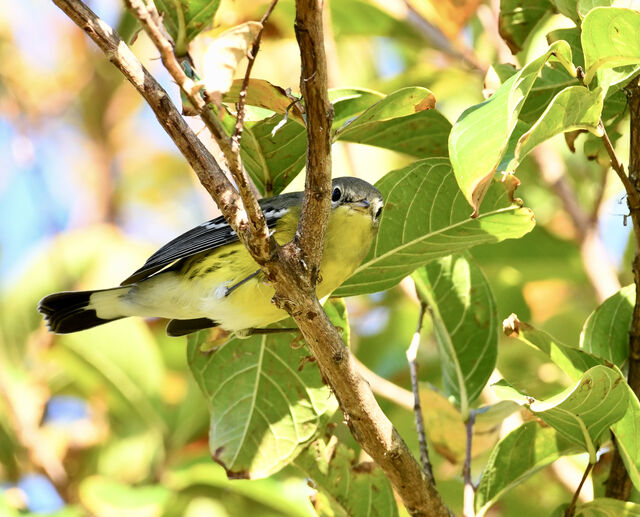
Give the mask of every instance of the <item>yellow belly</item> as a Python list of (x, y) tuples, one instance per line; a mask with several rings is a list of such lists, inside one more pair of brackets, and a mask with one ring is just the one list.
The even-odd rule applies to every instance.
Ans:
[[(241, 243), (236, 243), (188, 259), (180, 273), (167, 271), (140, 283), (135, 297), (139, 309), (136, 315), (165, 317), (175, 319), (209, 318), (219, 323), (222, 328), (233, 331), (248, 328), (261, 328), (285, 318), (289, 315), (271, 302), (275, 293), (274, 289), (265, 279), (261, 273), (241, 285), (225, 296), (226, 289), (235, 285), (260, 269)], [(343, 206), (334, 209), (330, 215), (326, 240), (320, 269), (321, 281), (316, 288), (319, 299), (327, 296), (343, 283), (360, 264), (368, 252), (376, 230), (368, 213)], [(288, 213), (279, 221), (276, 230), (276, 239), (281, 244), (290, 241), (296, 229), (298, 213)]]

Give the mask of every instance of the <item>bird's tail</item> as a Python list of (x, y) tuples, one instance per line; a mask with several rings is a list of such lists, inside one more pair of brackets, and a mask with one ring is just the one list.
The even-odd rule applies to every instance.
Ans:
[(121, 305), (121, 297), (128, 292), (131, 286), (125, 286), (111, 289), (90, 291), (64, 292), (55, 293), (45, 297), (39, 302), (38, 311), (43, 314), (50, 330), (55, 333), (64, 334), (91, 328), (115, 320), (126, 317), (119, 309)]

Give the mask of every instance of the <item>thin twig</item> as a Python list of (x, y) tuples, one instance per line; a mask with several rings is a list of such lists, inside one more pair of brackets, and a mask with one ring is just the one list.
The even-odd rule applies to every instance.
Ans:
[(278, 0), (272, 0), (271, 4), (263, 16), (260, 21), (261, 27), (255, 37), (251, 48), (247, 56), (248, 61), (244, 77), (242, 83), (237, 104), (237, 111), (236, 122), (231, 140), (232, 150), (237, 157), (240, 151), (240, 145), (244, 124), (246, 99), (251, 72), (260, 48), (261, 38), (264, 30), (264, 26), (277, 4)]
[(594, 465), (593, 463), (589, 463), (586, 468), (581, 480), (574, 494), (570, 504), (566, 510), (564, 514), (565, 517), (571, 517), (575, 514), (576, 506), (580, 493), (584, 484)]
[(464, 486), (463, 507), (463, 513), (464, 517), (474, 517), (475, 515), (474, 501), (475, 495), (475, 487), (472, 481), (471, 476), (472, 443), (473, 441), (473, 427), (475, 422), (476, 414), (473, 410), (469, 412), (469, 417), (465, 423), (466, 433), (466, 439), (465, 456), (462, 473), (463, 473)]
[[(164, 66), (197, 111), (224, 155), (241, 197), (243, 206), (248, 216), (249, 225), (243, 228), (242, 234), (256, 236), (252, 239), (245, 239), (244, 243), (251, 248), (252, 254), (259, 257), (261, 262), (267, 261), (273, 253), (273, 246), (269, 243), (268, 230), (264, 217), (244, 171), (242, 170), (238, 151), (233, 149), (230, 141), (226, 136), (218, 118), (213, 111), (205, 102), (201, 94), (203, 86), (195, 83), (186, 75), (175, 54), (173, 45), (165, 36), (161, 26), (157, 22), (158, 17), (155, 12), (155, 8), (149, 9), (143, 0), (125, 0), (125, 4), (139, 21), (141, 25), (159, 52)], [(203, 97), (208, 98), (206, 90)]]
[(435, 481), (428, 451), (424, 421), (421, 407), (419, 391), (418, 374), (417, 354), (420, 342), (423, 321), (427, 306), (425, 302), (421, 302), (417, 328), (414, 334), (410, 345), (406, 352), (410, 373), (413, 395), (413, 407), (418, 438), (421, 462), (423, 470), (428, 479), (435, 484)]

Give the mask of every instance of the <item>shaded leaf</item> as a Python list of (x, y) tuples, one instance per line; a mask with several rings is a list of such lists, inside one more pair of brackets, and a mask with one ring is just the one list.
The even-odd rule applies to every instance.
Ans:
[(502, 494), (518, 485), (539, 470), (562, 456), (579, 452), (578, 448), (552, 428), (542, 427), (537, 422), (529, 422), (514, 430), (498, 443), (493, 450), (482, 475), (475, 496), (474, 503), (479, 516), (483, 515), (488, 509)]
[[(189, 365), (208, 402), (211, 415), (209, 438), (209, 445), (213, 458), (225, 468), (230, 478), (261, 478), (276, 472), (291, 462), (308, 442), (314, 439), (326, 420), (335, 411), (337, 404), (329, 389), (323, 382), (316, 365), (311, 362), (308, 349), (304, 346), (292, 346), (292, 339), (289, 333), (254, 336), (248, 339), (231, 339), (207, 352), (201, 351), (200, 345), (206, 340), (207, 332), (201, 332), (189, 338), (188, 351)], [(335, 325), (344, 327), (348, 324), (343, 318), (332, 320)], [(334, 318), (342, 312), (338, 307), (333, 313)]]
[(280, 114), (256, 122), (246, 122), (241, 143), (241, 155), (244, 166), (260, 192), (268, 196), (279, 194), (297, 175), (305, 165), (306, 157), (307, 140), (305, 128), (293, 120), (288, 120), (284, 125), (280, 125), (283, 118)]
[(572, 61), (576, 66), (580, 66), (584, 68), (584, 57), (581, 39), (581, 30), (577, 27), (573, 27), (569, 28), (565, 28), (557, 29), (547, 33), (546, 37), (549, 44), (562, 40), (566, 41), (570, 45), (572, 52)]
[(552, 4), (547, 0), (501, 0), (500, 4), (499, 21), (499, 33), (502, 38), (507, 44), (513, 54), (518, 53), (523, 47), (525, 41), (534, 28), (544, 17), (552, 11)]
[[(326, 443), (322, 440), (315, 440), (295, 459), (295, 465), (303, 471), (313, 481), (313, 485), (328, 497), (316, 501), (315, 508), (320, 515), (331, 514), (332, 510), (339, 515), (347, 515), (351, 517), (365, 516), (394, 517), (399, 514), (391, 485), (381, 469), (371, 462), (356, 464), (355, 452), (341, 443), (332, 442)], [(330, 505), (331, 510), (324, 507)]]
[(476, 213), (506, 150), (511, 135), (516, 126), (521, 108), (542, 68), (553, 54), (573, 76), (575, 71), (571, 61), (571, 50), (567, 42), (559, 41), (552, 44), (543, 55), (532, 61), (502, 84), (490, 99), (480, 104), (467, 109), (453, 126), (449, 140), (449, 152), (457, 181), (465, 197), (474, 209)]
[(530, 410), (565, 438), (589, 453), (590, 463), (596, 463), (596, 453), (600, 439), (608, 428), (624, 416), (628, 405), (628, 393), (625, 382), (618, 370), (600, 365), (587, 370), (575, 386), (570, 387), (564, 392), (546, 401), (536, 401), (530, 404)]
[(580, 348), (590, 353), (608, 360), (621, 367), (625, 364), (628, 358), (629, 332), (635, 300), (635, 285), (632, 284), (623, 288), (605, 301), (587, 318), (580, 337)]
[(617, 74), (609, 72), (605, 69), (620, 67), (624, 65), (635, 65), (640, 63), (640, 40), (637, 36), (640, 32), (640, 13), (630, 9), (607, 7), (599, 7), (589, 11), (582, 24), (582, 43), (585, 61), (585, 83), (589, 84), (598, 72), (598, 83), (606, 90), (608, 86), (620, 81), (634, 72), (636, 66), (621, 71)]
[(333, 126), (335, 130), (344, 125), (351, 119), (363, 112), (377, 102), (385, 98), (383, 94), (372, 90), (349, 88), (329, 89), (329, 98), (333, 105), (334, 109), (334, 115)]
[(375, 292), (389, 288), (419, 267), (432, 260), (464, 250), (481, 243), (497, 242), (510, 238), (517, 238), (530, 231), (534, 225), (533, 213), (528, 209), (510, 204), (508, 192), (498, 183), (491, 189), (483, 206), (483, 213), (477, 218), (469, 218), (469, 209), (456, 183), (448, 160), (441, 158), (432, 158), (416, 162), (408, 167), (387, 173), (376, 185), (384, 196), (385, 204), (378, 234), (367, 257), (349, 280), (335, 292), (336, 296), (343, 296)]
[[(466, 431), (465, 422), (459, 410), (443, 395), (432, 389), (425, 386), (420, 386), (420, 398), (428, 441), (438, 453), (452, 463), (460, 463), (464, 461), (466, 445)], [(473, 429), (472, 453), (473, 457), (479, 456), (495, 445), (498, 438), (501, 423), (508, 415), (519, 410), (520, 406), (516, 402), (506, 401), (501, 401), (496, 404), (472, 410), (476, 415), (476, 422)]]
[(453, 255), (432, 261), (412, 274), (419, 298), (425, 302), (432, 317), (434, 330), (442, 363), (443, 381), (446, 394), (452, 397), (460, 408), (464, 420), (468, 417), (469, 407), (480, 394), (494, 369), (497, 355), (498, 331), (498, 323), (496, 303), (487, 280), (482, 271), (470, 257), (462, 255)]

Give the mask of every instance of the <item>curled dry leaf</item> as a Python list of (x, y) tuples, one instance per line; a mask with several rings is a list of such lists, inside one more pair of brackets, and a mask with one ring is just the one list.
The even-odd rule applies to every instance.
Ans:
[(222, 33), (210, 44), (205, 53), (203, 67), (204, 76), (203, 81), (210, 101), (219, 105), (224, 94), (229, 91), (233, 83), (234, 75), (239, 63), (248, 53), (257, 35), (262, 28), (262, 23), (251, 21), (234, 27)]

